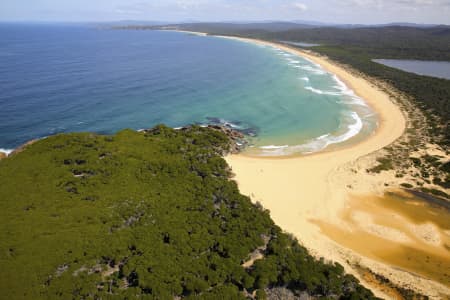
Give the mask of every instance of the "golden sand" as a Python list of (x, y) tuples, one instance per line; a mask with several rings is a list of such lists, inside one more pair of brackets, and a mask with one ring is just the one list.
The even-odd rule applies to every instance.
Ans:
[[(402, 135), (405, 129), (406, 120), (402, 112), (393, 102), (389, 95), (371, 83), (327, 59), (314, 54), (278, 44), (250, 39), (236, 38), (242, 41), (275, 47), (305, 57), (318, 64), (344, 82), (378, 114), (379, 126), (373, 134), (361, 142), (335, 150), (311, 155), (285, 158), (265, 158), (251, 157), (244, 154), (228, 156), (226, 159), (236, 176), (236, 180), (242, 193), (250, 196), (253, 201), (258, 201), (271, 212), (271, 216), (278, 225), (286, 231), (292, 233), (315, 255), (339, 262), (345, 266), (347, 270), (362, 279), (364, 283), (369, 284), (347, 262), (363, 264), (376, 272), (388, 277), (396, 283), (419, 291), (437, 299), (450, 292), (446, 285), (442, 285), (448, 278), (448, 274), (437, 269), (449, 266), (448, 255), (443, 248), (436, 252), (430, 247), (415, 247), (416, 238), (410, 241), (411, 236), (396, 230), (386, 230), (390, 239), (377, 240), (377, 236), (373, 234), (368, 238), (362, 238), (368, 229), (372, 223), (365, 221), (365, 215), (360, 215), (358, 221), (366, 226), (359, 227), (347, 222), (347, 228), (338, 230), (336, 225), (345, 225), (345, 213), (352, 209), (353, 202), (349, 201), (349, 189), (347, 183), (355, 182), (355, 173), (348, 172), (348, 166), (360, 158), (389, 145)], [(359, 182), (357, 191), (369, 195), (381, 192), (371, 183)], [(378, 297), (392, 298), (374, 285), (371, 286)], [(421, 261), (429, 259), (422, 265), (411, 265), (412, 260)], [(393, 251), (385, 250), (376, 255), (377, 245)], [(416, 231), (428, 231), (427, 227), (422, 228), (418, 227)], [(375, 227), (370, 229), (376, 231), (382, 227)], [(427, 276), (423, 278), (414, 272)], [(421, 267), (427, 270), (420, 271)]]

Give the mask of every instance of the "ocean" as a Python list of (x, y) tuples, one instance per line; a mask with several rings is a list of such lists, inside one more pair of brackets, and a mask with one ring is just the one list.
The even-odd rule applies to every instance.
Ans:
[(377, 115), (338, 79), (311, 62), (276, 48), (222, 38), (166, 31), (108, 30), (79, 25), (5, 24), (0, 26), (0, 148), (9, 151), (30, 140), (64, 132), (76, 132), (87, 131), (110, 134), (125, 128), (142, 129), (162, 123), (172, 127), (179, 127), (189, 124), (220, 123), (241, 130), (248, 135), (251, 145), (247, 150), (248, 154), (270, 156), (311, 153), (360, 141), (373, 132), (377, 125)]

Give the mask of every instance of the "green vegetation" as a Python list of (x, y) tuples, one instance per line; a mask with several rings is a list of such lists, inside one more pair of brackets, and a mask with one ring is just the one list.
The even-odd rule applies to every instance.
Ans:
[(448, 162), (447, 162), (441, 166), (441, 169), (445, 172), (450, 173), (450, 161)]
[(392, 160), (390, 158), (386, 157), (380, 157), (382, 158), (377, 158), (377, 162), (378, 164), (372, 168), (366, 171), (369, 171), (367, 172), (378, 173), (385, 171), (392, 170), (393, 168)]
[(409, 189), (413, 188), (413, 185), (412, 185), (408, 183), (401, 183), (400, 185), (405, 188)]
[[(346, 28), (328, 27), (302, 28), (296, 27), (284, 28), (276, 24), (247, 24), (205, 23), (198, 23), (194, 24), (181, 24), (174, 27), (184, 30), (205, 32), (216, 35), (225, 35), (242, 36), (275, 41), (283, 41), (304, 42), (356, 50), (358, 49), (372, 58), (404, 58), (426, 60), (445, 60), (450, 61), (450, 26), (437, 26), (426, 28), (394, 26)], [(120, 29), (149, 29), (158, 28), (158, 26), (129, 26)]]
[[(230, 173), (226, 163), (220, 156), (230, 148), (228, 136), (210, 129), (197, 127), (178, 131), (162, 126), (144, 132), (122, 131), (112, 136), (106, 136), (87, 133), (57, 135), (36, 142), (22, 152), (0, 161), (0, 299), (172, 299), (176, 297), (192, 299), (240, 299), (251, 298), (254, 291), (257, 299), (264, 299), (268, 290), (275, 287), (285, 287), (297, 293), (304, 292), (319, 298), (338, 299), (373, 299), (371, 292), (361, 286), (353, 276), (345, 275), (342, 266), (315, 260), (299, 243), (279, 229), (271, 220), (268, 212), (250, 202), (248, 197), (240, 195), (236, 183), (229, 180)], [(252, 252), (265, 244), (264, 257), (246, 269), (242, 265)]]

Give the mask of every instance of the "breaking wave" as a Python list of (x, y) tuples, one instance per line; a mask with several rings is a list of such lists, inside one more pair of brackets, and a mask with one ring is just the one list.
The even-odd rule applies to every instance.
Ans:
[(14, 151), (14, 149), (8, 149), (0, 148), (0, 152), (2, 152), (6, 154), (7, 155), (8, 155)]
[(329, 146), (329, 145), (341, 143), (350, 139), (358, 134), (362, 130), (363, 126), (363, 121), (356, 112), (351, 112), (349, 117), (354, 122), (352, 122), (346, 126), (346, 131), (341, 134), (333, 134), (329, 133), (315, 138), (304, 144), (291, 146), (286, 145), (280, 146), (273, 145), (260, 147), (262, 151), (262, 155), (267, 156), (292, 155), (291, 154), (299, 153), (308, 154), (317, 152), (322, 150)]

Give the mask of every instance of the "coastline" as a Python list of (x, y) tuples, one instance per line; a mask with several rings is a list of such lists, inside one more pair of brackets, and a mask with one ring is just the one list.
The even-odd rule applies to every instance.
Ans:
[[(360, 77), (356, 76), (335, 63), (326, 58), (315, 54), (308, 50), (302, 50), (278, 43), (246, 38), (225, 36), (214, 36), (217, 37), (231, 39), (266, 46), (277, 48), (295, 55), (301, 56), (318, 65), (326, 71), (334, 75), (368, 105), (372, 110), (378, 114), (378, 126), (369, 138), (371, 138), (379, 132), (384, 130), (382, 126), (392, 126), (398, 130), (394, 133), (395, 137), (391, 137), (389, 143), (369, 152), (369, 153), (380, 149), (388, 145), (401, 136), (406, 127), (406, 122), (405, 117), (401, 110), (390, 100), (390, 96), (380, 90), (372, 84)], [(343, 148), (350, 149), (365, 141), (363, 141), (353, 144), (344, 146)], [(343, 150), (342, 148), (332, 150), (332, 152)], [(299, 155), (289, 155), (290, 159)], [(396, 122), (391, 121), (396, 119)], [(320, 152), (313, 154), (319, 154)]]
[[(257, 47), (249, 43), (263, 44), (260, 48), (274, 47), (292, 54), (288, 57), (300, 56), (328, 72), (339, 80), (365, 102), (373, 110), (377, 125), (358, 139), (350, 139), (311, 153), (295, 153), (278, 156), (260, 156), (247, 152), (240, 152), (241, 132), (231, 130), (232, 136), (224, 132), (231, 139), (236, 138), (237, 143), (232, 143), (233, 150), (221, 152), (230, 167), (232, 177), (223, 180), (237, 180), (240, 194), (245, 194), (271, 212), (271, 217), (285, 232), (292, 233), (315, 257), (337, 262), (345, 267), (346, 272), (353, 274), (379, 297), (403, 300), (401, 289), (396, 297), (393, 291), (385, 291), (386, 282), (406, 288), (410, 287), (435, 299), (442, 299), (443, 294), (450, 297), (450, 218), (436, 210), (434, 219), (427, 218), (425, 204), (416, 201), (413, 194), (414, 189), (423, 185), (402, 189), (393, 189), (409, 182), (407, 178), (394, 178), (395, 173), (402, 170), (399, 165), (392, 166), (392, 170), (377, 172), (369, 170), (383, 153), (390, 152), (389, 160), (403, 162), (415, 157), (408, 152), (407, 158), (395, 156), (391, 150), (399, 144), (406, 145), (404, 138), (408, 136), (414, 117), (405, 107), (396, 94), (395, 90), (371, 81), (367, 76), (318, 54), (287, 45), (250, 39), (225, 36), (211, 36), (220, 38), (240, 40), (236, 44), (245, 42), (250, 50)], [(428, 257), (405, 253), (412, 249), (407, 246), (416, 242), (435, 263), (435, 277), (407, 268), (408, 260), (422, 260), (424, 265)], [(14, 149), (0, 149), (0, 165), (9, 165), (9, 161), (1, 160), (20, 152), (36, 140), (32, 140)], [(406, 250), (401, 264), (378, 260), (380, 251), (384, 256), (394, 256), (398, 245), (402, 245)], [(412, 203), (390, 203), (392, 194), (404, 193), (402, 201), (410, 198)], [(219, 131), (226, 131), (236, 127), (225, 122), (225, 126), (217, 125)], [(178, 31), (191, 36), (209, 36), (205, 33)], [(90, 174), (78, 175), (79, 170), (72, 169), (73, 177), (84, 177)], [(441, 258), (436, 260), (433, 251), (439, 247)], [(437, 225), (441, 221), (446, 224), (447, 232)], [(385, 276), (380, 278), (370, 278), (369, 274)], [(220, 58), (220, 52), (213, 51), (212, 55)], [(408, 144), (404, 151), (410, 151), (413, 144)], [(243, 266), (251, 267), (251, 262), (245, 261)], [(173, 129), (183, 131), (190, 126)], [(377, 239), (377, 244), (373, 245), (374, 235)], [(273, 68), (265, 71), (273, 74)], [(264, 250), (253, 253), (265, 254)], [(423, 214), (418, 218), (416, 211)], [(436, 149), (437, 156), (442, 153)], [(146, 132), (145, 128), (137, 132)], [(417, 176), (423, 175), (418, 171)]]
[[(240, 155), (265, 159), (288, 159), (319, 154), (325, 152), (333, 152), (350, 148), (364, 142), (368, 138), (377, 134), (379, 127), (384, 126), (384, 120), (385, 116), (391, 114), (394, 108), (385, 106), (386, 100), (378, 101), (378, 97), (390, 97), (385, 93), (381, 93), (377, 95), (373, 95), (372, 91), (376, 89), (374, 85), (370, 84), (370, 89), (365, 86), (366, 80), (352, 74), (345, 69), (324, 57), (319, 56), (308, 50), (301, 50), (288, 45), (272, 42), (254, 39), (238, 37), (217, 35), (210, 35), (206, 33), (181, 30), (167, 30), (182, 33), (206, 37), (207, 36), (235, 40), (243, 42), (272, 47), (303, 58), (318, 66), (336, 78), (336, 81), (343, 83), (358, 98), (365, 103), (366, 106), (377, 115), (377, 122), (374, 129), (366, 136), (361, 135), (361, 129), (354, 135), (339, 142), (333, 142), (320, 149), (310, 152), (300, 152), (284, 153), (279, 155), (275, 154), (262, 155), (258, 153), (244, 152)], [(406, 122), (403, 116), (398, 119), (397, 124), (405, 129)], [(275, 146), (281, 148), (285, 147), (292, 148), (300, 146), (304, 146), (304, 144), (299, 145)], [(398, 126), (395, 124), (388, 124), (388, 126)], [(390, 116), (386, 118), (392, 119)]]
[[(378, 176), (376, 182), (359, 179), (358, 189), (354, 190), (350, 183), (358, 182), (357, 173), (365, 172), (366, 165), (361, 165), (358, 160), (390, 145), (403, 135), (407, 122), (405, 114), (393, 101), (392, 96), (364, 78), (354, 74), (343, 67), (325, 58), (308, 51), (304, 51), (281, 44), (245, 38), (225, 36), (215, 36), (225, 38), (274, 47), (310, 60), (335, 75), (371, 107), (378, 115), (379, 124), (373, 133), (365, 139), (353, 144), (342, 146), (337, 149), (327, 150), (304, 156), (295, 155), (279, 157), (257, 157), (244, 154), (230, 155), (225, 158), (235, 174), (235, 179), (242, 193), (249, 196), (255, 202), (259, 202), (269, 210), (274, 221), (284, 230), (292, 234), (316, 256), (342, 264), (348, 272), (358, 277), (361, 281), (372, 289), (377, 296), (385, 298), (394, 298), (395, 292), (389, 291), (382, 285), (361, 274), (355, 266), (366, 268), (391, 280), (395, 285), (412, 289), (426, 294), (433, 299), (439, 299), (442, 294), (448, 294), (450, 289), (442, 284), (428, 279), (412, 272), (381, 262), (345, 247), (327, 236), (320, 224), (328, 224), (343, 225), (342, 214), (351, 210), (350, 198), (363, 195), (367, 197), (383, 195), (386, 190), (384, 183), (391, 180), (390, 174), (386, 175), (386, 181), (382, 180), (383, 176)], [(360, 221), (369, 227), (374, 225), (365, 219)]]

